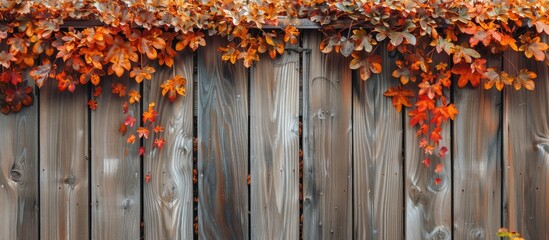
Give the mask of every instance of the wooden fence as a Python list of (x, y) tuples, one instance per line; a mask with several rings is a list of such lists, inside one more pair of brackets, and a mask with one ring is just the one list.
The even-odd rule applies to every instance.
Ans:
[[(150, 138), (143, 142), (147, 153), (141, 158), (138, 153), (139, 144), (129, 145), (117, 130), (123, 119), (121, 98), (105, 93), (98, 99), (99, 109), (91, 112), (86, 105), (91, 90), (81, 87), (73, 94), (57, 91), (53, 80), (36, 93), (35, 104), (19, 113), (0, 116), (0, 239), (216, 239), (327, 239), (496, 239), (495, 233), (502, 226), (518, 231), (528, 239), (549, 239), (549, 73), (546, 65), (529, 62), (528, 67), (538, 73), (535, 91), (463, 89), (447, 93), (459, 107), (460, 112), (455, 121), (444, 128), (442, 143), (450, 149), (445, 159), (432, 156), (432, 166), (442, 161), (445, 167), (439, 175), (420, 164), (424, 157), (418, 146), (415, 128), (409, 126), (407, 112), (397, 113), (383, 93), (389, 87), (399, 83), (391, 75), (392, 57), (387, 53), (382, 54), (385, 68), (382, 73), (362, 82), (348, 67), (348, 60), (334, 54), (323, 55), (318, 48), (321, 37), (317, 32), (304, 32), (301, 46), (289, 46), (285, 54), (275, 60), (264, 58), (248, 70), (240, 64), (232, 65), (221, 61), (217, 48), (225, 43), (218, 39), (210, 39), (207, 47), (194, 53), (182, 53), (177, 56), (175, 69), (159, 67), (152, 80), (144, 83), (141, 103), (130, 107), (130, 113), (138, 117), (148, 103), (154, 101), (161, 113), (157, 121), (166, 128), (163, 136), (167, 142), (162, 150), (154, 149)], [(186, 96), (170, 103), (159, 93), (160, 82), (178, 73), (188, 79)], [(488, 66), (501, 66), (510, 71), (527, 65), (526, 60), (517, 54), (506, 54), (513, 66), (498, 58), (490, 59)], [(130, 82), (129, 77), (102, 79), (103, 89), (109, 89), (113, 81)], [(302, 177), (300, 177), (300, 149), (303, 149)], [(436, 177), (443, 178), (440, 185), (433, 184)]]

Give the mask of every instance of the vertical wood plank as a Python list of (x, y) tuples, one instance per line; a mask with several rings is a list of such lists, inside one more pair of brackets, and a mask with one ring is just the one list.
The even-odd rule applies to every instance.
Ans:
[[(503, 202), (504, 207), (503, 226), (518, 232), (526, 239), (549, 239), (549, 207), (548, 203), (549, 195), (549, 123), (547, 116), (549, 116), (549, 69), (543, 62), (536, 62), (532, 59), (526, 59), (522, 53), (506, 52), (505, 70), (514, 75), (521, 69), (526, 68), (536, 73), (535, 90), (531, 91), (523, 89), (517, 91), (510, 87), (506, 89), (504, 96), (504, 193)], [(549, 43), (548, 37), (542, 37), (544, 43)]]
[(250, 85), (251, 91), (250, 101), (251, 133), (250, 137), (251, 147), (251, 234), (251, 239), (299, 239), (299, 190), (298, 186), (299, 182), (299, 138), (298, 130), (299, 122), (299, 54), (294, 52), (288, 52), (274, 60), (264, 58), (252, 68), (251, 81)]
[[(156, 102), (155, 109), (160, 113), (155, 124), (166, 128), (162, 134), (154, 134), (145, 141), (144, 174), (150, 174), (151, 180), (144, 183), (144, 211), (145, 239), (192, 239), (193, 235), (193, 194), (192, 172), (193, 132), (193, 58), (191, 52), (184, 52), (178, 54), (174, 60), (174, 68), (153, 66), (156, 70), (151, 81), (146, 81), (144, 92), (144, 109), (146, 110), (150, 102)], [(166, 97), (161, 95), (162, 90), (160, 86), (166, 79), (174, 78), (175, 74), (186, 78), (186, 96), (179, 96), (172, 104)], [(155, 137), (163, 137), (166, 143), (161, 150), (152, 147)]]
[(353, 180), (355, 185), (354, 190), (354, 239), (403, 239), (403, 189), (402, 134), (402, 113), (398, 113), (393, 106), (390, 99), (382, 95), (389, 87), (397, 85), (397, 80), (390, 76), (394, 65), (394, 59), (389, 58), (387, 52), (383, 51), (382, 55), (383, 63), (383, 70), (381, 74), (374, 75), (366, 81), (362, 81), (357, 72), (354, 78), (355, 84), (353, 95), (353, 123), (354, 173)]
[(304, 48), (311, 49), (310, 55), (306, 56), (307, 60), (303, 65), (307, 68), (304, 86), (304, 144), (304, 164), (303, 187), (304, 202), (303, 206), (304, 218), (304, 226), (303, 231), (304, 239), (350, 239), (352, 234), (352, 192), (351, 168), (352, 142), (351, 103), (351, 71), (348, 66), (348, 60), (334, 53), (328, 55), (320, 52), (319, 47), (322, 37), (319, 32), (304, 32)]
[(199, 96), (198, 117), (198, 146), (199, 202), (198, 206), (199, 222), (199, 238), (204, 239), (218, 239), (222, 238), (235, 239), (248, 239), (248, 188), (247, 184), (248, 166), (248, 115), (247, 70), (240, 62), (234, 65), (228, 62), (222, 62), (217, 49), (227, 43), (218, 38), (209, 38), (207, 47), (200, 51), (198, 55), (198, 92)]
[(74, 93), (58, 91), (56, 82), (49, 80), (40, 91), (40, 112), (39, 116), (40, 134), (40, 239), (89, 239), (89, 202), (88, 169), (89, 165), (88, 146), (88, 122), (87, 91), (86, 87), (78, 86)]
[[(454, 235), (455, 239), (490, 239), (494, 237), (501, 224), (501, 157), (502, 125), (501, 120), (502, 112), (501, 93), (495, 89), (485, 90), (482, 85), (475, 89), (467, 88), (458, 89), (455, 85), (454, 96), (456, 105), (459, 109), (459, 113), (456, 117), (454, 124), (454, 158)], [(500, 68), (500, 57), (488, 59), (487, 67)]]
[[(120, 97), (110, 92), (111, 84), (121, 83), (128, 87), (128, 91), (133, 90), (139, 90), (136, 84), (130, 84), (131, 80), (126, 76), (121, 79), (109, 76), (102, 79), (101, 86), (106, 92), (96, 99), (98, 106), (97, 110), (91, 112), (91, 147), (93, 151), (91, 155), (91, 165), (92, 171), (91, 176), (92, 232), (92, 239), (139, 239), (141, 197), (140, 188), (140, 160), (138, 154), (138, 144), (130, 144), (126, 142), (127, 136), (138, 127), (128, 127), (127, 135), (123, 136), (118, 130), (125, 119), (123, 112), (123, 103), (127, 101), (127, 97)], [(140, 119), (139, 108), (139, 103), (130, 106), (128, 114)]]
[[(425, 154), (423, 150), (419, 147), (419, 138), (415, 135), (418, 130), (417, 125), (413, 127), (409, 125), (410, 119), (408, 113), (412, 110), (406, 108), (405, 117), (405, 167), (406, 179), (405, 186), (406, 216), (406, 228), (405, 236), (409, 239), (451, 239), (452, 235), (452, 218), (451, 214), (452, 200), (451, 188), (452, 184), (451, 153), (451, 135), (449, 123), (444, 125), (441, 133), (442, 139), (439, 143), (436, 154), (431, 155)], [(441, 55), (434, 55), (433, 63), (446, 62), (448, 58)], [(448, 151), (444, 159), (439, 157), (438, 152), (441, 146), (447, 147)], [(434, 169), (439, 162), (444, 165), (443, 171), (438, 174), (434, 173)], [(425, 158), (429, 158), (431, 162), (430, 167), (426, 167), (422, 162)], [(442, 181), (439, 185), (435, 184), (435, 180), (438, 176)], [(450, 99), (450, 91), (445, 91), (445, 95)], [(412, 90), (417, 93), (417, 87)], [(417, 100), (415, 98), (413, 105)]]
[(35, 103), (31, 106), (25, 108), (19, 112), (8, 115), (0, 114), (0, 196), (0, 239), (38, 239), (38, 177), (37, 173), (38, 167), (38, 153), (37, 145), (38, 121), (37, 110), (38, 108), (37, 99), (34, 99)]

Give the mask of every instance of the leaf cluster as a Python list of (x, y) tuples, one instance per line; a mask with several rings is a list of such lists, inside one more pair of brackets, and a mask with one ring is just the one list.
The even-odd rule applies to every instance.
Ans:
[[(99, 107), (96, 100), (106, 85), (104, 77), (110, 75), (122, 76), (126, 74), (138, 84), (151, 79), (156, 70), (154, 65), (172, 67), (177, 52), (207, 47), (208, 36), (225, 37), (230, 43), (218, 49), (222, 60), (234, 63), (240, 61), (249, 68), (264, 55), (273, 58), (283, 54), (287, 45), (299, 44), (300, 24), (306, 20), (315, 23), (325, 37), (318, 47), (325, 53), (335, 52), (351, 59), (349, 68), (359, 71), (361, 79), (366, 80), (392, 66), (381, 56), (380, 51), (388, 51), (396, 57), (391, 74), (400, 81), (399, 86), (388, 89), (385, 95), (392, 98), (397, 111), (409, 106), (410, 124), (418, 127), (419, 146), (428, 154), (437, 153), (444, 158), (445, 146), (440, 146), (442, 124), (454, 118), (458, 111), (445, 94), (455, 82), (459, 88), (483, 86), (486, 90), (494, 87), (500, 91), (508, 85), (518, 89), (534, 90), (536, 73), (514, 67), (506, 71), (499, 66), (489, 66), (487, 60), (490, 55), (500, 56), (509, 51), (519, 52), (533, 61), (549, 62), (547, 55), (549, 46), (544, 40), (549, 33), (549, 2), (541, 0), (516, 0), (494, 1), (468, 0), (380, 0), (368, 1), (346, 0), (332, 1), (310, 0), (261, 0), (250, 1), (238, 0), (190, 1), (168, 0), (122, 0), (106, 1), (84, 0), (76, 1), (62, 0), (0, 1), (0, 42), (7, 47), (0, 52), (0, 110), (4, 113), (17, 112), (24, 106), (32, 104), (32, 88), (27, 86), (26, 76), (31, 77), (39, 88), (49, 81), (57, 81), (58, 90), (72, 92), (81, 85), (93, 85), (94, 93), (88, 104), (93, 111)], [(186, 79), (180, 76), (173, 76), (162, 83), (162, 95), (173, 101), (185, 92)], [(120, 83), (111, 83), (113, 94), (126, 99), (128, 104), (139, 102), (141, 97), (138, 92)], [(147, 137), (146, 131), (141, 129), (137, 136)], [(154, 120), (154, 114), (145, 119)], [(159, 149), (164, 143), (159, 140)], [(449, 59), (442, 62), (435, 59)]]

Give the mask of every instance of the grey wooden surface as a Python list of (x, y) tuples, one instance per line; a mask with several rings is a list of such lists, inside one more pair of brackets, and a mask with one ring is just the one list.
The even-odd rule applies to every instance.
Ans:
[(251, 239), (299, 239), (299, 233), (299, 134), (299, 118), (298, 113), (299, 105), (299, 65), (300, 57), (299, 53), (288, 51), (283, 55), (274, 60), (264, 59), (256, 64), (252, 69), (250, 87), (250, 141), (251, 203)]
[[(450, 124), (445, 124), (441, 133), (442, 139), (434, 155), (425, 154), (424, 150), (418, 147), (420, 139), (416, 136), (418, 130), (418, 126), (411, 127), (409, 123), (411, 118), (408, 114), (411, 110), (409, 107), (405, 112), (405, 120), (404, 124), (405, 128), (405, 196), (406, 210), (405, 214), (406, 222), (406, 231), (405, 235), (407, 239), (452, 239), (452, 195), (451, 191), (452, 185), (452, 144), (451, 139)], [(433, 57), (433, 62), (437, 63), (442, 62), (450, 63), (445, 55), (438, 54)], [(442, 159), (438, 153), (442, 146), (444, 146), (449, 150)], [(438, 163), (444, 164), (443, 171), (437, 174), (434, 170)], [(429, 168), (422, 163), (425, 158), (429, 158), (430, 162)], [(442, 181), (439, 185), (435, 184), (435, 180), (438, 176)], [(443, 92), (447, 98), (450, 99), (450, 90)], [(417, 98), (412, 101), (412, 104), (416, 104)], [(417, 92), (417, 87), (412, 89)]]
[[(549, 239), (549, 207), (548, 203), (549, 195), (549, 123), (548, 119), (549, 113), (549, 75), (548, 66), (542, 62), (534, 64), (532, 59), (527, 60), (522, 53), (507, 53), (506, 58), (510, 60), (504, 63), (505, 70), (513, 74), (525, 67), (537, 74), (534, 91), (523, 90), (517, 91), (509, 87), (504, 96), (504, 120), (503, 127), (504, 149), (504, 165), (503, 182), (504, 186), (503, 205), (503, 226), (519, 232), (526, 239)], [(549, 43), (549, 38), (543, 38), (544, 43)]]
[[(151, 130), (151, 137), (144, 142), (146, 152), (144, 156), (144, 174), (150, 174), (150, 182), (144, 182), (144, 217), (145, 239), (192, 239), (192, 232), (193, 218), (192, 214), (193, 200), (192, 170), (193, 134), (193, 88), (192, 84), (193, 74), (193, 58), (190, 52), (178, 53), (174, 61), (174, 68), (154, 66), (156, 70), (151, 81), (145, 80), (143, 104), (144, 110), (148, 110), (148, 104), (152, 102), (156, 104), (155, 110), (164, 113), (157, 117), (157, 122), (152, 125), (164, 126), (164, 132), (155, 135)], [(174, 77), (176, 74), (187, 79), (186, 85), (186, 96), (178, 96), (172, 104), (166, 97), (161, 95), (160, 85), (166, 80)], [(152, 147), (156, 137), (162, 137), (167, 141), (161, 150)]]
[(0, 239), (34, 239), (38, 238), (38, 203), (39, 199), (38, 188), (38, 140), (36, 136), (38, 129), (38, 111), (37, 100), (35, 97), (34, 104), (30, 107), (26, 107), (19, 112), (14, 114), (6, 115), (0, 113), (0, 207)]
[[(121, 114), (123, 110), (123, 104), (128, 97), (120, 97), (116, 94), (111, 93), (111, 85), (115, 83), (121, 83), (129, 87), (126, 91), (139, 90), (137, 84), (130, 84), (131, 80), (125, 74), (121, 79), (114, 76), (103, 77), (100, 85), (103, 89), (104, 93), (96, 99), (98, 106), (96, 110), (91, 112), (91, 146), (93, 151), (91, 155), (91, 214), (92, 218), (91, 229), (92, 239), (138, 239), (139, 235), (141, 200), (141, 194), (140, 159), (138, 155), (139, 143), (129, 144), (125, 141), (130, 134), (135, 133), (138, 123), (133, 127), (127, 126), (127, 132), (124, 137), (118, 130), (125, 119), (125, 115)], [(139, 103), (129, 106), (128, 114), (138, 119), (140, 118)]]
[[(221, 61), (217, 48), (227, 43), (212, 39), (197, 55), (197, 78), (194, 74), (192, 52), (177, 55), (175, 69), (158, 68), (152, 81), (145, 80), (143, 98), (139, 104), (146, 109), (149, 102), (156, 101), (157, 124), (165, 127), (165, 133), (153, 135), (144, 142), (146, 150), (142, 165), (137, 154), (138, 143), (129, 146), (117, 130), (122, 120), (122, 100), (109, 94), (112, 81), (134, 81), (126, 79), (105, 78), (98, 110), (90, 112), (87, 106), (88, 90), (79, 85), (75, 93), (58, 93), (56, 80), (51, 80), (40, 90), (34, 106), (16, 114), (0, 116), (0, 239), (71, 239), (136, 239), (140, 237), (142, 216), (144, 239), (189, 239), (193, 237), (193, 218), (199, 217), (198, 235), (200, 239), (230, 238), (295, 239), (300, 229), (298, 175), (298, 118), (303, 107), (304, 174), (303, 179), (303, 239), (450, 239), (494, 239), (498, 227), (505, 227), (519, 232), (527, 239), (549, 239), (549, 176), (548, 152), (549, 126), (549, 100), (548, 67), (542, 63), (537, 64), (519, 54), (506, 54), (502, 61), (506, 70), (513, 75), (524, 66), (537, 73), (536, 91), (506, 89), (502, 96), (498, 91), (466, 88), (454, 91), (453, 96), (460, 112), (451, 130), (449, 124), (443, 130), (443, 143), (450, 149), (445, 159), (431, 156), (431, 169), (420, 164), (424, 157), (417, 145), (416, 129), (409, 126), (407, 112), (397, 113), (391, 103), (383, 94), (388, 87), (398, 84), (391, 75), (393, 59), (383, 52), (384, 72), (366, 81), (359, 80), (348, 68), (348, 61), (337, 55), (320, 53), (318, 46), (322, 36), (317, 33), (303, 32), (305, 52), (288, 54), (272, 62), (266, 55), (250, 69)], [(159, 84), (178, 73), (187, 78), (187, 95), (170, 104), (160, 93)], [(192, 129), (198, 131), (198, 215), (193, 213)], [(151, 147), (155, 137), (165, 137), (166, 144), (161, 151)], [(443, 172), (438, 175), (432, 171), (439, 161), (445, 164)], [(130, 111), (140, 121), (139, 105), (132, 105)], [(199, 87), (194, 97), (192, 83), (196, 78)], [(499, 63), (499, 56), (493, 56), (490, 65)], [(193, 113), (198, 115), (197, 125), (193, 126)], [(146, 183), (141, 172), (152, 176)], [(299, 103), (299, 90), (303, 92), (303, 104)], [(433, 182), (438, 176), (444, 181), (438, 185)], [(251, 173), (251, 186), (247, 185), (247, 176)], [(193, 102), (199, 102), (194, 112)]]
[(373, 75), (366, 81), (361, 80), (356, 71), (354, 76), (353, 103), (353, 149), (354, 153), (353, 164), (354, 196), (354, 225), (353, 234), (355, 239), (403, 239), (403, 227), (404, 208), (403, 201), (403, 171), (402, 140), (403, 136), (402, 121), (402, 113), (397, 113), (392, 105), (391, 100), (383, 95), (387, 88), (397, 85), (397, 80), (391, 76), (394, 59), (389, 58), (388, 54), (381, 53), (384, 68), (380, 74)]
[(348, 67), (349, 62), (340, 55), (334, 53), (327, 55), (321, 53), (318, 47), (322, 39), (322, 35), (317, 32), (305, 32), (303, 37), (304, 41), (304, 48), (312, 50), (305, 56), (304, 65), (308, 67), (304, 71), (304, 125), (303, 134), (304, 138), (303, 203), (304, 222), (303, 233), (304, 239), (350, 239), (352, 235), (352, 189), (351, 160), (352, 152), (351, 91), (351, 71)]
[(39, 117), (40, 139), (40, 161), (39, 165), (40, 179), (40, 239), (88, 239), (90, 230), (89, 225), (89, 184), (88, 173), (89, 167), (88, 142), (88, 126), (87, 87), (78, 86), (74, 93), (57, 91), (57, 82), (51, 79), (40, 90), (40, 112)]
[(249, 226), (248, 195), (248, 187), (247, 183), (248, 171), (248, 72), (240, 62), (235, 65), (228, 62), (222, 62), (216, 49), (228, 43), (212, 38), (207, 41), (209, 46), (198, 52), (198, 92), (199, 96), (198, 117), (198, 168), (199, 200), (198, 206), (199, 228), (199, 237), (203, 239), (217, 239), (221, 238), (240, 239), (247, 239)]
[[(502, 94), (494, 87), (490, 90), (484, 90), (482, 85), (475, 89), (468, 87), (458, 89), (457, 84), (454, 88), (454, 94), (455, 104), (461, 109), (455, 120), (453, 133), (454, 139), (454, 169), (453, 173), (454, 185), (454, 239), (495, 239), (495, 234), (501, 226), (501, 167), (502, 158), (501, 154), (502, 146)], [(500, 68), (501, 64), (498, 57), (489, 58), (486, 66)]]

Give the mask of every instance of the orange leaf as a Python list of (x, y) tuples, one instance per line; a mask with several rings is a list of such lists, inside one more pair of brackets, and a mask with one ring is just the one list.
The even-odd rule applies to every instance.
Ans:
[(156, 103), (152, 102), (149, 104), (148, 111), (146, 111), (142, 114), (143, 116), (142, 120), (144, 124), (145, 123), (148, 121), (152, 123), (154, 123), (156, 120), (156, 116), (159, 114), (154, 110), (155, 104)]
[(164, 139), (163, 138), (159, 138), (154, 140), (154, 144), (158, 149), (162, 149), (163, 145), (166, 143)]
[(140, 138), (145, 137), (147, 140), (149, 136), (149, 131), (148, 129), (143, 127), (139, 127), (137, 130), (138, 137)]
[(127, 139), (127, 143), (131, 143), (134, 144), (136, 139), (136, 136), (132, 134), (133, 135), (130, 135)]
[(443, 170), (444, 165), (442, 163), (438, 163), (440, 164), (437, 164), (434, 171), (436, 172), (434, 173), (441, 173)]
[(141, 96), (138, 91), (134, 90), (133, 90), (128, 93), (129, 99), (130, 104), (132, 104), (136, 102), (139, 102), (141, 97)]
[(89, 100), (87, 104), (91, 110), (96, 110), (98, 105), (97, 106), (97, 102), (93, 99), (92, 99), (90, 100)]
[(125, 86), (120, 83), (115, 83), (117, 84), (113, 84), (112, 89), (112, 93), (116, 94), (120, 97), (126, 96), (126, 86)]
[(409, 98), (414, 96), (414, 94), (411, 90), (407, 89), (403, 89), (402, 87), (390, 87), (384, 94), (384, 96), (391, 97), (392, 97), (392, 102), (393, 104), (396, 108), (397, 112), (400, 112), (402, 110), (402, 106), (411, 107), (412, 105), (410, 101), (409, 102)]

